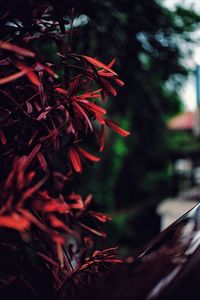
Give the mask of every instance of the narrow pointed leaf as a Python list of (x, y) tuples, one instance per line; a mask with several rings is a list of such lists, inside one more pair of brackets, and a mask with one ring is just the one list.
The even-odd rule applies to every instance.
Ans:
[(79, 154), (75, 148), (74, 147), (70, 147), (68, 151), (68, 154), (71, 162), (74, 169), (77, 173), (81, 173), (82, 171), (82, 165)]
[(101, 153), (104, 149), (105, 145), (105, 126), (103, 125), (101, 126), (100, 139), (99, 137), (100, 142), (100, 146), (99, 150)]
[(88, 159), (92, 161), (96, 162), (100, 161), (100, 158), (93, 155), (89, 153), (80, 147), (78, 149), (81, 154), (82, 155)]
[(29, 50), (7, 42), (0, 41), (0, 48), (3, 49), (13, 52), (14, 52), (20, 55), (30, 57), (35, 57), (35, 53)]
[(3, 78), (0, 78), (0, 85), (6, 84), (7, 83), (11, 81), (13, 81), (25, 75), (27, 72), (26, 70), (22, 70), (16, 73)]
[(96, 59), (92, 58), (88, 56), (82, 55), (83, 58), (91, 64), (100, 68), (102, 68), (114, 74), (115, 75), (117, 75), (115, 72), (103, 63)]
[(114, 122), (110, 120), (106, 119), (105, 122), (107, 126), (108, 126), (116, 132), (122, 136), (125, 137), (131, 134), (130, 133), (130, 132), (125, 130), (121, 128)]

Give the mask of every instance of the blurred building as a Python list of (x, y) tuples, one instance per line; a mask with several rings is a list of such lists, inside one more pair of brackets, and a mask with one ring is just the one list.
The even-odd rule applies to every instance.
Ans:
[(176, 116), (169, 120), (168, 124), (167, 122), (167, 127), (171, 130), (184, 130), (193, 131), (193, 130), (195, 126), (195, 113), (193, 112), (184, 112)]
[(200, 113), (199, 106), (195, 112), (184, 112), (170, 119), (167, 124), (168, 129), (175, 132), (180, 133), (184, 132), (194, 137), (193, 142), (184, 145), (176, 149), (172, 149), (170, 153), (170, 160), (171, 158), (173, 172), (172, 177), (172, 197), (165, 200), (158, 206), (157, 211), (161, 218), (161, 231), (167, 227), (172, 223), (178, 219), (189, 210), (195, 206), (200, 200), (200, 190), (199, 186), (200, 182), (200, 147), (199, 143), (200, 129)]

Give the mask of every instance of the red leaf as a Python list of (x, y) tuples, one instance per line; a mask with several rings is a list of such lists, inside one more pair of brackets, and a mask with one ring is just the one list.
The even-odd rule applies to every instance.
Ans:
[(52, 76), (57, 79), (58, 77), (58, 76), (50, 67), (46, 66), (45, 65), (45, 70)]
[(94, 229), (80, 222), (77, 223), (83, 228), (91, 232), (96, 235), (103, 237), (106, 237), (106, 233), (101, 231), (101, 232)]
[(47, 109), (48, 108), (47, 106), (46, 110), (44, 111), (40, 114), (39, 115), (37, 118), (37, 121), (39, 121), (46, 118), (46, 117), (50, 111), (50, 109)]
[(84, 117), (87, 123), (90, 128), (91, 131), (93, 131), (93, 128), (89, 119), (89, 118), (83, 109), (77, 102), (73, 101), (73, 105), (75, 106), (78, 111), (80, 111), (80, 112)]
[(64, 267), (64, 255), (63, 250), (61, 245), (62, 243), (57, 242), (56, 244), (57, 256), (61, 267)]
[(124, 86), (124, 82), (121, 80), (117, 78), (115, 79), (115, 83), (119, 85), (120, 86)]
[(5, 145), (6, 145), (6, 139), (4, 131), (1, 129), (0, 132), (0, 139), (2, 144)]
[(117, 84), (121, 86), (125, 85), (124, 84), (124, 82), (112, 74), (104, 71), (102, 70), (101, 70), (98, 72), (101, 77), (109, 78), (110, 79)]
[(98, 74), (103, 77), (109, 78), (115, 80), (116, 76), (111, 73), (108, 72), (104, 70), (100, 70), (99, 72), (98, 70)]
[(21, 198), (21, 202), (25, 201), (26, 199), (27, 201), (27, 198), (31, 197), (34, 193), (38, 191), (41, 186), (43, 185), (46, 180), (46, 178), (44, 178), (39, 181), (33, 186), (27, 189), (23, 194)]
[(118, 126), (117, 123), (114, 122), (110, 120), (106, 119), (105, 122), (107, 126), (108, 126), (122, 136), (125, 137), (131, 134), (130, 133), (130, 132), (123, 129)]
[(103, 116), (100, 115), (102, 114), (95, 113), (95, 117), (97, 121), (98, 121), (100, 125), (104, 125), (105, 123), (104, 118), (103, 120)]
[(84, 205), (87, 206), (91, 203), (92, 198), (92, 194), (89, 194), (86, 198), (84, 202)]
[(35, 158), (39, 151), (41, 147), (41, 144), (37, 144), (31, 152), (27, 157), (27, 165), (29, 165), (34, 158)]
[(42, 153), (40, 151), (37, 155), (40, 165), (42, 170), (47, 170), (47, 162)]
[(69, 158), (75, 171), (79, 173), (83, 172), (82, 171), (82, 166), (79, 154), (75, 148), (74, 147), (70, 147), (68, 151)]
[(100, 161), (100, 158), (93, 155), (89, 153), (83, 149), (79, 147), (78, 148), (78, 149), (81, 154), (82, 155), (88, 159), (92, 161), (95, 161), (96, 162)]
[(60, 87), (56, 88), (55, 87), (55, 91), (62, 94), (66, 96), (69, 96), (69, 92), (68, 91), (63, 89), (64, 88), (58, 88)]
[(61, 221), (56, 217), (53, 215), (49, 215), (49, 217), (48, 218), (52, 226), (56, 228), (65, 228), (65, 226), (62, 221)]
[(23, 76), (27, 73), (27, 70), (22, 70), (16, 73), (3, 78), (0, 78), (0, 85), (5, 84), (9, 82), (17, 79)]
[(0, 227), (6, 227), (21, 231), (23, 231), (29, 228), (30, 222), (24, 217), (23, 217), (16, 213), (12, 213), (11, 215), (5, 216), (0, 216)]
[(109, 68), (113, 68), (112, 67), (115, 63), (116, 62), (116, 58), (113, 58), (113, 59), (108, 65)]
[(35, 224), (38, 228), (44, 232), (49, 233), (50, 231), (46, 225), (40, 222), (38, 218), (37, 218), (31, 213), (27, 210), (23, 209), (19, 209), (20, 213), (31, 223)]
[(79, 194), (73, 193), (69, 195), (68, 198), (70, 200), (74, 201), (74, 203), (70, 204), (69, 204), (71, 209), (75, 209), (82, 210), (84, 208), (84, 204), (82, 198)]
[[(46, 103), (47, 97), (47, 96), (45, 92), (42, 84), (41, 83), (37, 86), (39, 87), (40, 96), (43, 107), (44, 108)], [(39, 72), (40, 81), (42, 82), (42, 76), (43, 72)], [(33, 74), (35, 75), (34, 72)]]
[(65, 241), (63, 237), (60, 235), (54, 232), (55, 233), (51, 233), (51, 237), (53, 241), (60, 244), (64, 244)]
[(117, 75), (114, 71), (104, 64), (96, 59), (92, 58), (88, 56), (82, 55), (83, 58), (91, 64), (100, 68), (102, 68), (114, 74), (115, 75)]
[(18, 46), (7, 42), (0, 41), (0, 48), (3, 49), (14, 52), (21, 55), (29, 57), (35, 57), (35, 53), (29, 50)]
[(106, 258), (102, 261), (112, 263), (121, 263), (124, 261), (120, 259)]
[(116, 90), (115, 90), (111, 84), (110, 84), (108, 80), (102, 78), (102, 80), (101, 78), (102, 83), (109, 92), (114, 96), (118, 95), (117, 94)]
[(113, 220), (112, 219), (111, 217), (101, 213), (100, 212), (90, 211), (89, 213), (95, 218), (101, 222), (103, 223), (109, 220)]
[(42, 210), (46, 212), (55, 212), (62, 213), (66, 214), (70, 212), (69, 205), (67, 203), (63, 202), (62, 203), (57, 200), (52, 199), (54, 200), (49, 201), (45, 204), (41, 206), (41, 210)]
[(96, 113), (105, 114), (106, 114), (106, 110), (103, 108), (97, 105), (92, 102), (87, 101), (89, 100), (84, 100), (85, 99), (81, 100), (76, 100), (76, 101), (81, 103), (81, 105), (85, 106), (87, 108), (92, 111)]
[(104, 149), (105, 143), (105, 126), (103, 125), (101, 126), (100, 139), (100, 146), (99, 150), (101, 153)]
[(29, 69), (27, 73), (27, 76), (31, 82), (35, 85), (39, 87), (40, 85), (41, 87), (41, 81), (40, 83), (39, 79), (33, 71)]
[(49, 215), (49, 217), (48, 217), (52, 227), (57, 228), (63, 229), (65, 231), (69, 234), (73, 234), (73, 231), (60, 220), (55, 216), (53, 215)]
[(27, 107), (27, 111), (30, 115), (33, 111), (33, 107), (32, 104), (27, 101), (26, 103)]
[[(98, 90), (90, 92), (85, 93), (77, 96), (77, 98), (81, 98), (85, 99), (87, 98), (91, 99), (100, 98), (100, 93), (102, 89), (98, 89)], [(73, 97), (76, 98), (76, 96)]]
[(36, 75), (30, 68), (23, 64), (19, 62), (17, 64), (18, 68), (19, 68), (26, 73), (27, 76), (30, 81), (35, 85), (39, 87), (40, 85), (41, 87), (41, 82), (40, 82), (38, 77)]

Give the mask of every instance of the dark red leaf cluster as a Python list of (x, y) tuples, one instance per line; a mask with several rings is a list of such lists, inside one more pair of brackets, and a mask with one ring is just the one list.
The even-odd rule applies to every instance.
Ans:
[[(93, 154), (93, 150), (86, 150), (83, 144), (90, 137), (95, 138), (99, 146), (99, 152), (103, 151), (105, 143), (105, 128), (108, 127), (125, 137), (130, 133), (120, 127), (117, 123), (108, 119), (104, 105), (107, 95), (117, 96), (116, 85), (124, 85), (113, 69), (115, 59), (107, 65), (94, 58), (72, 52), (70, 42), (73, 31), (73, 9), (67, 11), (68, 15), (59, 14), (57, 5), (43, 1), (34, 8), (28, 0), (29, 15), (30, 20), (25, 20), (16, 9), (16, 16), (12, 8), (4, 12), (1, 18), (4, 35), (0, 42), (0, 159), (1, 171), (0, 184), (1, 188), (0, 211), (0, 228), (7, 230), (14, 230), (26, 244), (33, 243), (38, 257), (42, 260), (54, 279), (54, 289), (60, 291), (68, 281), (76, 277), (76, 281), (80, 284), (82, 272), (90, 277), (91, 273), (97, 273), (102, 264), (120, 262), (115, 258), (116, 252), (114, 248), (101, 251), (95, 251), (90, 257), (86, 258), (86, 254), (93, 244), (92, 239), (94, 235), (105, 237), (100, 225), (111, 218), (90, 208), (91, 194), (84, 201), (81, 196), (71, 191), (70, 184), (74, 173), (82, 173), (85, 162), (97, 163), (100, 159), (99, 155)], [(51, 55), (47, 54), (42, 50), (48, 45), (51, 49)], [(65, 29), (71, 21), (71, 29)], [(57, 161), (61, 157), (61, 164)]]

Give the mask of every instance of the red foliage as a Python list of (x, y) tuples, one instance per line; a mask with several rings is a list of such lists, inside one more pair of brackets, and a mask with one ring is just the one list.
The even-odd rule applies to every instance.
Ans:
[[(65, 18), (56, 17), (56, 6), (50, 5), (44, 1), (43, 5), (37, 5), (29, 26), (23, 26), (19, 16), (13, 19), (12, 9), (3, 15), (1, 20), (4, 24), (15, 23), (11, 31), (9, 25), (4, 40), (0, 40), (0, 149), (1, 171), (0, 227), (19, 232), (21, 239), (27, 243), (35, 243), (39, 238), (40, 242), (35, 244), (37, 254), (44, 262), (54, 279), (54, 289), (60, 291), (68, 281), (76, 276), (80, 282), (83, 271), (90, 277), (92, 272), (96, 273), (102, 264), (120, 262), (115, 257), (116, 248), (100, 251), (96, 251), (89, 257), (84, 259), (88, 245), (92, 245), (91, 241), (93, 234), (104, 238), (106, 233), (101, 230), (100, 225), (111, 218), (103, 214), (90, 210), (91, 194), (84, 201), (81, 196), (70, 191), (70, 182), (74, 173), (81, 173), (86, 162), (97, 162), (101, 159), (82, 148), (82, 144), (88, 137), (95, 136), (100, 146), (99, 151), (104, 150), (105, 140), (105, 126), (109, 127), (124, 137), (130, 134), (116, 123), (106, 118), (106, 109), (102, 106), (107, 95), (117, 95), (114, 84), (123, 85), (116, 72), (112, 68), (116, 60), (107, 65), (94, 58), (72, 52), (67, 36), (71, 37), (73, 28), (65, 33)], [(46, 42), (44, 37), (48, 38), (48, 42), (54, 50), (53, 60), (40, 50)], [(64, 168), (63, 172), (56, 168), (54, 162), (56, 152), (58, 156), (65, 151), (63, 162)], [(78, 254), (68, 248), (68, 240), (73, 237), (81, 245)], [(46, 243), (50, 243), (51, 247), (46, 247)]]

